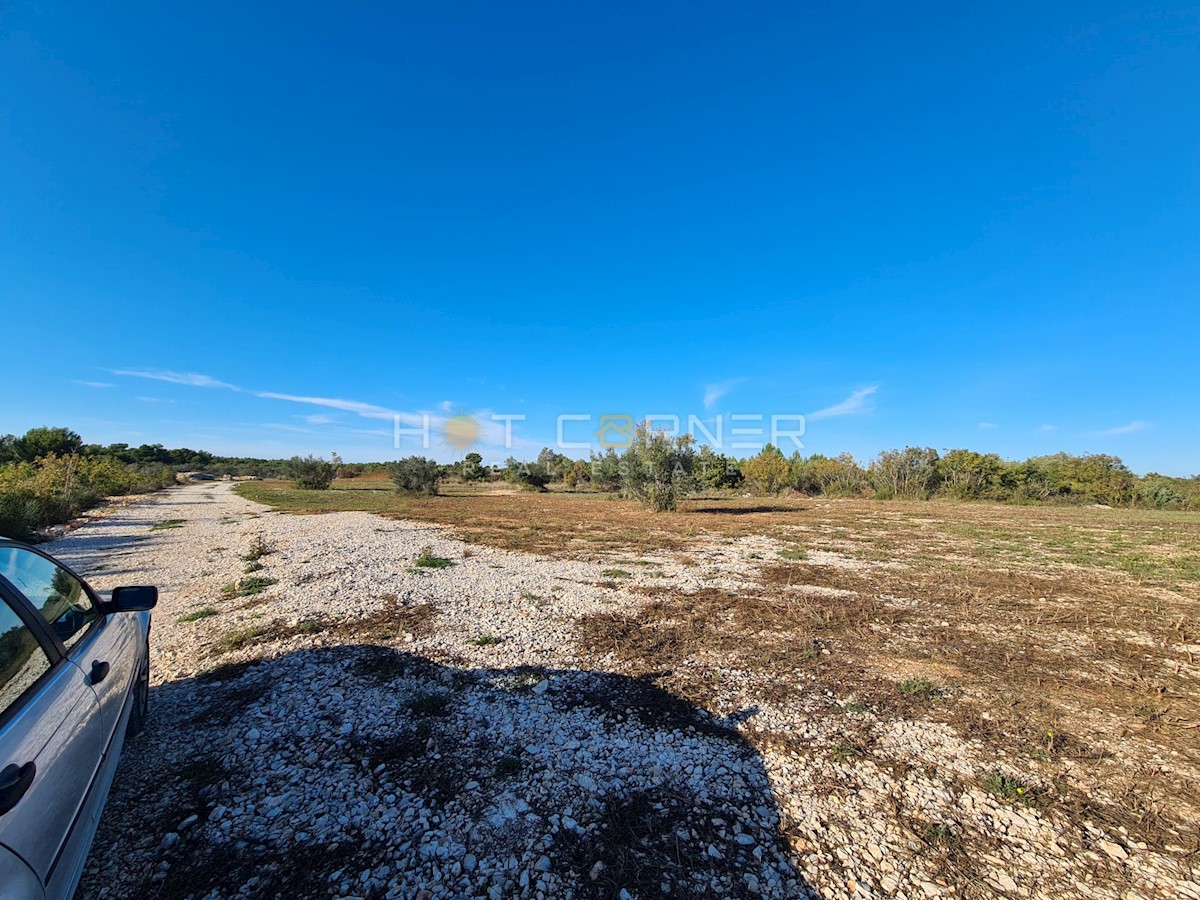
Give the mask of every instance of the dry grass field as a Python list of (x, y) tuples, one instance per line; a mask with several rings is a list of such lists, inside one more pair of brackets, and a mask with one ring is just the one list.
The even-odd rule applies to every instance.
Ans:
[[(1062, 822), (1098, 883), (1120, 884), (1124, 855), (1143, 849), (1163, 854), (1195, 879), (1200, 863), (1200, 616), (1200, 515), (1129, 510), (786, 498), (691, 499), (675, 514), (652, 515), (633, 504), (597, 495), (471, 491), (424, 499), (401, 498), (379, 480), (357, 479), (325, 492), (299, 491), (284, 482), (246, 483), (237, 489), (247, 498), (300, 514), (353, 509), (450, 526), (457, 538), (510, 550), (611, 563), (611, 584), (644, 596), (646, 602), (584, 617), (577, 625), (580, 656), (644, 679), (719, 715), (762, 710), (764, 722), (819, 722), (816, 730), (791, 725), (743, 729), (764, 750), (821, 762), (810, 790), (842, 802), (861, 787), (863, 766), (902, 783), (907, 767), (943, 766), (942, 777), (1019, 809), (1035, 809)], [(893, 804), (896, 828), (937, 857), (944, 882), (972, 886), (975, 869), (997, 849), (988, 836), (941, 821), (916, 822)], [(913, 723), (937, 726), (980, 761), (966, 774), (947, 760), (907, 758), (879, 744), (883, 736)], [(712, 586), (684, 592), (659, 571), (666, 560), (702, 574), (713, 571)], [(738, 588), (717, 577), (716, 550), (739, 573)], [(802, 851), (808, 838), (796, 831), (793, 841)]]

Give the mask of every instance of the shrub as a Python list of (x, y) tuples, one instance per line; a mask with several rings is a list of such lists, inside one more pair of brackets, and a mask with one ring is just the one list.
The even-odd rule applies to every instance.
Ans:
[(1004, 464), (996, 454), (981, 454), (963, 449), (954, 449), (946, 452), (937, 462), (936, 466), (941, 493), (954, 499), (969, 500), (995, 496)]
[(614, 450), (610, 448), (604, 455), (592, 454), (589, 459), (590, 480), (599, 490), (612, 492), (620, 489), (622, 480), (620, 459)]
[(437, 494), (440, 468), (435, 461), (419, 456), (411, 456), (391, 463), (388, 468), (390, 477), (399, 492), (412, 495), (432, 496)]
[(337, 477), (343, 479), (353, 479), (362, 475), (366, 468), (360, 464), (342, 464), (338, 469)]
[(879, 499), (927, 499), (937, 486), (937, 473), (938, 453), (931, 448), (907, 447), (903, 450), (882, 451), (870, 464), (869, 475)]
[(702, 446), (697, 456), (694, 468), (694, 474), (699, 486), (714, 489), (726, 489), (735, 488), (743, 482), (743, 472), (736, 458), (718, 453), (707, 446)]
[(487, 474), (482, 464), (483, 460), (482, 456), (478, 453), (473, 452), (467, 454), (460, 464), (457, 467), (461, 478), (466, 482), (472, 482), (484, 479)]
[(868, 486), (866, 473), (849, 452), (833, 457), (827, 457), (818, 453), (804, 460), (795, 454), (792, 459), (793, 483), (799, 490), (812, 494), (821, 494), (834, 497), (850, 497), (862, 495)]
[(777, 493), (790, 485), (792, 478), (792, 466), (782, 452), (772, 444), (767, 444), (759, 454), (742, 462), (741, 471), (747, 488), (756, 494), (772, 494)]
[(338, 473), (338, 464), (310, 455), (306, 457), (294, 456), (287, 462), (287, 472), (298, 488), (313, 490), (327, 490)]
[(35, 540), (37, 529), (42, 526), (45, 515), (42, 501), (30, 493), (24, 492), (0, 492), (0, 536), (16, 540), (29, 541)]
[(677, 508), (679, 499), (695, 485), (693, 476), (696, 453), (693, 448), (693, 438), (689, 435), (673, 437), (665, 432), (654, 430), (648, 421), (637, 425), (632, 442), (621, 458), (622, 491), (625, 496), (636, 499), (655, 512), (672, 511)]

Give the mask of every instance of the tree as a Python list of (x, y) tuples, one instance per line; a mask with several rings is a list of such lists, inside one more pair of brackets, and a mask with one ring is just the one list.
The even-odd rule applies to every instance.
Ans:
[(648, 508), (656, 512), (674, 511), (681, 496), (695, 486), (693, 474), (696, 456), (691, 435), (672, 437), (666, 432), (654, 430), (648, 421), (637, 426), (631, 443), (621, 458), (622, 490), (625, 496), (639, 500)]
[(286, 467), (289, 477), (295, 481), (297, 487), (304, 489), (317, 490), (327, 490), (337, 474), (338, 467), (335, 463), (310, 455), (306, 457), (294, 456), (289, 460)]
[(831, 458), (818, 453), (804, 460), (796, 453), (792, 458), (793, 483), (798, 489), (807, 493), (836, 497), (848, 497), (861, 496), (867, 488), (867, 475), (850, 453), (843, 453)]
[(460, 474), (464, 481), (470, 482), (483, 479), (486, 475), (482, 465), (483, 458), (479, 453), (473, 452), (467, 454), (460, 466)]
[(938, 460), (936, 466), (941, 492), (950, 497), (961, 500), (971, 500), (994, 496), (1003, 470), (1003, 461), (995, 454), (982, 454), (964, 449), (947, 450)]
[(756, 494), (775, 494), (791, 484), (791, 465), (782, 452), (773, 445), (768, 443), (759, 454), (742, 462), (741, 469), (747, 487)]
[(582, 483), (586, 483), (589, 479), (590, 471), (588, 464), (580, 459), (572, 462), (569, 466), (564, 469), (563, 476), (564, 485), (569, 489), (574, 490)]
[(438, 492), (438, 484), (440, 473), (440, 468), (436, 461), (415, 455), (391, 463), (388, 468), (389, 475), (399, 492), (412, 495), (435, 496)]
[(620, 489), (622, 480), (621, 471), (621, 461), (614, 449), (609, 448), (604, 455), (590, 454), (589, 459), (591, 481), (596, 488), (602, 491), (612, 492)]
[(69, 456), (81, 451), (83, 444), (81, 436), (65, 427), (40, 427), (31, 429), (13, 442), (11, 450), (17, 460), (30, 461), (51, 454), (62, 456)]
[(715, 452), (709, 446), (703, 445), (697, 455), (694, 472), (697, 482), (702, 488), (723, 489), (735, 488), (743, 482), (743, 473), (736, 458)]

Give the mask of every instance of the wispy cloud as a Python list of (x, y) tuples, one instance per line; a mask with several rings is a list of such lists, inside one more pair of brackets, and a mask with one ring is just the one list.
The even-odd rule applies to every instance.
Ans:
[(276, 423), (264, 423), (262, 427), (276, 430), (280, 430), (292, 433), (305, 434), (313, 434), (312, 430), (291, 425)]
[(234, 385), (220, 381), (210, 376), (198, 373), (181, 373), (163, 370), (140, 370), (121, 369), (112, 371), (114, 375), (134, 377), (149, 379), (184, 385), (199, 387), (228, 389), (237, 391), (241, 389)]
[(1055, 425), (1049, 424), (1041, 424), (1037, 430), (1038, 432), (1047, 433), (1057, 430)]
[(1130, 434), (1142, 431), (1150, 427), (1149, 424), (1143, 421), (1133, 421), (1126, 425), (1103, 430), (1091, 433), (1094, 436), (1114, 436)]
[(995, 429), (999, 427), (997, 423), (987, 422), (979, 422), (976, 427), (980, 430), (991, 430)]
[(336, 421), (334, 417), (324, 414), (313, 414), (309, 415), (296, 416), (311, 425), (317, 425), (332, 424)]
[(74, 380), (74, 383), (91, 388), (98, 389), (112, 388), (112, 387), (116, 386), (110, 383), (80, 380)]
[(325, 407), (353, 413), (367, 418), (390, 419), (399, 414), (395, 411), (373, 404), (345, 399), (295, 395), (265, 391), (253, 392), (258, 397), (266, 399), (273, 399)]
[(874, 408), (870, 399), (878, 389), (878, 384), (855, 391), (842, 402), (806, 415), (806, 420), (813, 421), (827, 418), (851, 415), (869, 411)]
[(142, 402), (158, 404), (163, 403), (175, 403), (175, 400), (148, 396), (138, 396), (137, 399)]
[(736, 378), (722, 382), (706, 385), (703, 400), (703, 404), (706, 409), (710, 408), (720, 400), (727, 395), (746, 380), (745, 378)]

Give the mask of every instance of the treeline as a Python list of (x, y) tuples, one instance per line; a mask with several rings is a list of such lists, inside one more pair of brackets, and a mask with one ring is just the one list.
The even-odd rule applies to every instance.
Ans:
[(1200, 510), (1200, 477), (1176, 478), (1153, 473), (1138, 477), (1119, 457), (1103, 454), (1055, 454), (1016, 461), (964, 449), (938, 450), (914, 447), (884, 451), (864, 465), (850, 455), (787, 455), (770, 444), (754, 457), (739, 460), (703, 446), (697, 449), (689, 437), (673, 438), (641, 428), (624, 453), (592, 454), (588, 460), (575, 460), (546, 447), (532, 462), (510, 458), (502, 468), (482, 469), (477, 458), (443, 468), (442, 476), (465, 480), (502, 479), (534, 491), (557, 485), (563, 489), (613, 491), (634, 497), (647, 493), (647, 484), (667, 499), (667, 508), (680, 497), (697, 492), (730, 491), (762, 496), (792, 492), (806, 495), (850, 498), (991, 500), (996, 502), (1089, 504), (1183, 510)]
[(0, 435), (0, 536), (24, 540), (36, 539), (41, 529), (65, 522), (106, 497), (149, 492), (175, 483), (178, 471), (204, 471), (216, 475), (256, 475), (262, 477), (281, 477), (287, 473), (286, 461), (219, 457), (211, 453), (187, 448), (168, 449), (159, 444), (146, 444), (136, 447), (121, 443), (107, 445), (85, 444), (79, 434), (65, 427), (32, 428), (23, 435)]

